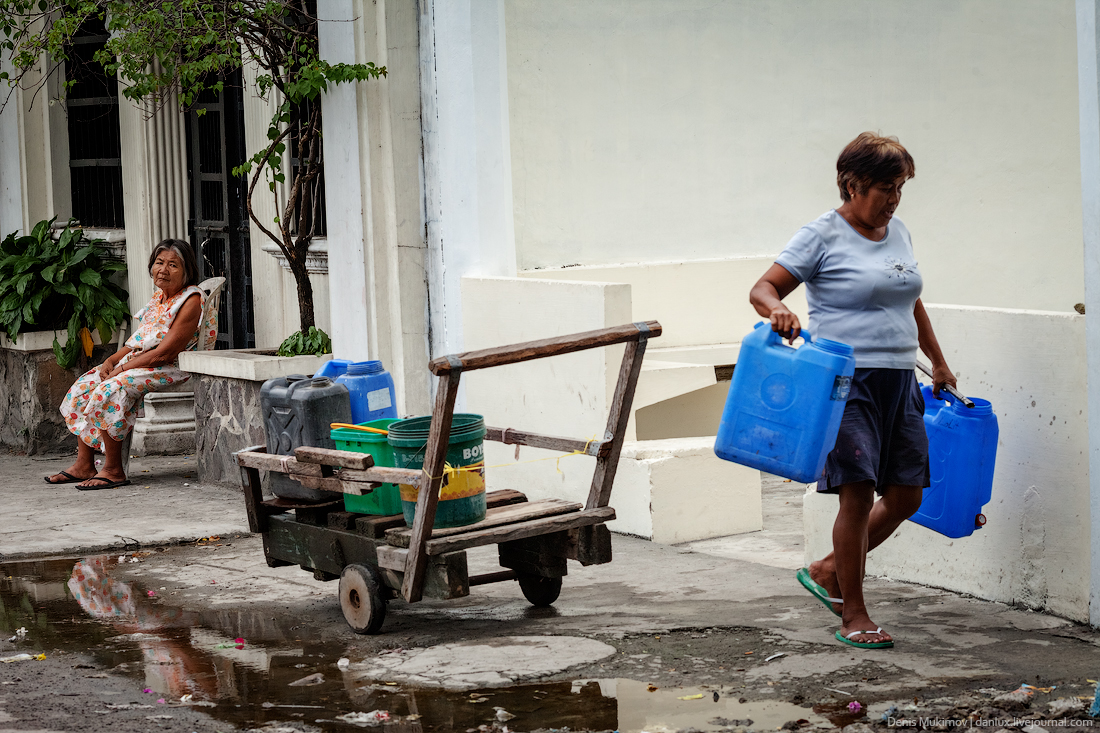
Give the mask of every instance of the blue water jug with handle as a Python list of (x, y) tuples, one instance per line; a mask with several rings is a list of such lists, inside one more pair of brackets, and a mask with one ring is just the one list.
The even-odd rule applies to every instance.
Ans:
[(353, 363), (349, 360), (333, 358), (325, 362), (319, 370), (313, 374), (314, 378), (321, 377), (327, 377), (334, 380), (346, 372), (349, 365)]
[(802, 482), (814, 482), (821, 476), (827, 455), (834, 447), (855, 367), (854, 351), (850, 345), (825, 339), (813, 339), (809, 330), (801, 329), (802, 346), (796, 349), (786, 345), (769, 324), (761, 322), (742, 342), (715, 444), (715, 453), (721, 458)]
[(910, 520), (951, 538), (967, 537), (986, 523), (981, 508), (990, 501), (999, 431), (998, 423), (990, 402), (982, 399), (970, 398), (975, 407), (969, 408), (945, 391), (940, 391), (947, 399), (936, 399), (931, 386), (922, 386), (925, 403), (924, 421), (928, 436), (931, 485), (924, 489), (922, 504)]
[(384, 368), (380, 360), (348, 363), (345, 373), (337, 377), (335, 381), (346, 386), (350, 394), (352, 418), (352, 422), (356, 424), (387, 418), (398, 418), (393, 377)]

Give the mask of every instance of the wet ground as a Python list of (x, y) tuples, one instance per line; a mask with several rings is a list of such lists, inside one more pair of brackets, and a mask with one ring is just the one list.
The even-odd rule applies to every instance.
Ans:
[[(402, 635), (350, 638), (295, 615), (262, 610), (186, 610), (173, 603), (169, 586), (155, 587), (127, 578), (131, 567), (158, 558), (155, 550), (120, 555), (14, 562), (0, 568), (0, 727), (33, 720), (35, 730), (112, 731), (345, 731), (369, 728), (395, 732), (559, 729), (640, 731), (829, 730), (855, 723), (949, 729), (948, 719), (1004, 720), (989, 729), (1022, 728), (1051, 718), (1091, 725), (1084, 709), (1092, 700), (1089, 680), (1070, 677), (1054, 658), (1011, 700), (994, 701), (1012, 689), (1001, 674), (923, 680), (899, 700), (895, 667), (881, 661), (851, 659), (831, 676), (790, 674), (783, 661), (828, 653), (830, 647), (751, 627), (717, 627), (603, 635), (617, 652), (597, 662), (556, 674), (535, 683), (505, 688), (452, 691), (413, 688), (381, 680), (362, 680), (344, 655), (369, 656), (373, 650), (400, 647)], [(1060, 699), (1074, 709), (1051, 711), (1050, 702)]]
[[(260, 537), (247, 535), (240, 492), (225, 488), (188, 486), (186, 460), (164, 472), (136, 459), (131, 470), (149, 477), (138, 486), (86, 495), (42, 484), (41, 476), (64, 468), (64, 460), (6, 459), (0, 539), (0, 660), (0, 696), (0, 731), (173, 731), (460, 731), (620, 730), (625, 732), (806, 730), (862, 733), (894, 727), (1020, 729), (1033, 733), (1086, 726), (1100, 667), (1100, 632), (1066, 619), (885, 578), (867, 579), (867, 596), (873, 617), (898, 639), (892, 650), (861, 651), (833, 639), (838, 620), (794, 582), (794, 569), (802, 564), (801, 488), (783, 481), (765, 482), (765, 531), (673, 547), (615, 535), (613, 563), (583, 568), (571, 562), (561, 596), (552, 608), (533, 609), (513, 582), (475, 587), (469, 597), (450, 601), (392, 602), (380, 635), (359, 638), (347, 628), (336, 601), (336, 583), (323, 583), (296, 567), (267, 567)], [(480, 684), (448, 691), (463, 663), (492, 673), (517, 671), (512, 650), (558, 644), (545, 667), (495, 686)], [(472, 575), (499, 569), (494, 548), (473, 548), (467, 557)], [(410, 682), (408, 659), (432, 658), (435, 688)], [(500, 665), (483, 653), (495, 648)]]
[[(294, 618), (254, 614), (182, 611), (164, 600), (165, 590), (115, 579), (119, 563), (143, 562), (148, 552), (121, 555), (8, 563), (0, 566), (0, 660), (13, 660), (0, 666), (0, 699), (18, 698), (0, 706), (0, 724), (34, 709), (36, 722), (60, 729), (121, 731), (159, 729), (226, 730), (289, 725), (303, 730), (340, 731), (362, 728), (372, 711), (387, 711), (386, 730), (433, 731), (465, 730), (486, 725), (512, 729), (641, 730), (655, 714), (669, 726), (720, 729), (736, 725), (773, 729), (798, 718), (827, 722), (825, 717), (786, 700), (747, 700), (739, 688), (719, 683), (680, 687), (651, 682), (666, 677), (665, 666), (690, 657), (692, 641), (710, 636), (680, 633), (664, 636), (664, 655), (632, 650), (661, 644), (663, 639), (649, 636), (621, 639), (622, 650), (595, 679), (575, 677), (507, 688), (456, 692), (409, 689), (390, 683), (355, 680), (340, 661), (348, 646), (340, 640), (323, 640)], [(752, 629), (741, 632), (744, 644), (755, 645)], [(730, 638), (740, 650), (742, 638)]]

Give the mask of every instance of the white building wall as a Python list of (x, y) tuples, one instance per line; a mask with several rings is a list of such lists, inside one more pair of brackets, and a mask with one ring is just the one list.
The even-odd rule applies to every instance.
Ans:
[(932, 0), (916, 3), (755, 0), (642, 0), (626, 3), (603, 0), (506, 0), (509, 101), (518, 267), (522, 269), (776, 254), (800, 226), (838, 204), (834, 163), (842, 147), (864, 129), (897, 135), (915, 157), (918, 176), (907, 185), (899, 215), (911, 230), (926, 284), (925, 301), (1069, 311), (1082, 297), (1075, 18), (1073, 0)]
[(428, 252), (429, 319), (432, 351), (435, 355), (463, 350), (461, 280), (463, 276), (515, 276), (516, 254), (513, 230), (507, 75), (503, 0), (425, 0), (421, 4), (420, 40), (425, 204)]
[[(1091, 569), (1087, 412), (1080, 402), (1087, 380), (1082, 317), (1070, 315), (1085, 298), (1080, 192), (1082, 186), (1076, 18), (1073, 1), (983, 0), (926, 3), (645, 0), (628, 4), (598, 0), (505, 0), (511, 145), (517, 268), (527, 277), (631, 283), (633, 316), (663, 319), (672, 349), (711, 345), (717, 355), (755, 318), (747, 302), (748, 264), (764, 268), (801, 225), (838, 204), (834, 162), (843, 145), (864, 129), (898, 136), (915, 157), (918, 176), (908, 184), (899, 216), (910, 227), (925, 281), (924, 302), (956, 304), (935, 310), (938, 334), (965, 391), (991, 399), (1001, 418), (1003, 442), (989, 526), (967, 541), (909, 540), (916, 526), (875, 554), (874, 570), (1087, 619)], [(811, 498), (807, 505), (810, 539), (826, 537), (833, 517)], [(928, 546), (934, 569), (904, 554)]]

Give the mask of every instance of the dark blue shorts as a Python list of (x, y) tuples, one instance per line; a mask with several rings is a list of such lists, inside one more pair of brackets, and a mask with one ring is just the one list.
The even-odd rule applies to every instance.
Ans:
[(883, 487), (893, 485), (926, 487), (930, 485), (928, 442), (923, 416), (925, 403), (913, 370), (904, 369), (856, 368), (835, 447), (828, 456), (822, 478), (818, 482), (818, 493), (837, 493), (839, 486), (864, 481), (872, 481), (880, 495)]

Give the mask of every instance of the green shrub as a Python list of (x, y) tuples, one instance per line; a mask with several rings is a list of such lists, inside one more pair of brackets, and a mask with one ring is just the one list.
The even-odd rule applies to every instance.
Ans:
[(126, 290), (109, 281), (111, 274), (125, 271), (125, 264), (105, 259), (94, 244), (83, 237), (83, 232), (66, 227), (55, 242), (51, 236), (52, 220), (39, 222), (29, 235), (18, 237), (12, 232), (0, 242), (0, 327), (14, 343), (21, 332), (32, 331), (67, 330), (67, 342), (63, 348), (54, 337), (53, 349), (59, 365), (70, 369), (76, 362), (81, 344), (91, 345), (91, 330), (98, 330), (102, 343), (108, 343), (120, 324), (129, 319)]
[(313, 325), (304, 333), (300, 331), (296, 332), (282, 342), (277, 352), (277, 356), (293, 356), (306, 354), (313, 355), (327, 354), (332, 352), (331, 340), (327, 334)]

